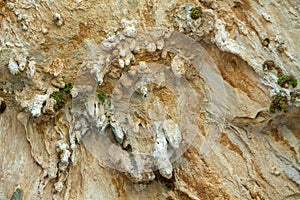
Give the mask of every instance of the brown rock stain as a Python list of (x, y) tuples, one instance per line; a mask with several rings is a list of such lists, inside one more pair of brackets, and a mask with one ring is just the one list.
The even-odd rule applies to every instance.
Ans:
[(125, 200), (127, 199), (127, 195), (125, 190), (123, 186), (124, 184), (124, 180), (123, 180), (119, 177), (118, 176), (113, 178), (112, 177), (112, 182), (116, 188), (116, 191), (118, 195), (118, 199), (121, 200)]
[[(176, 171), (176, 175), (175, 177), (180, 181), (181, 181), (185, 182), (188, 186), (190, 191), (200, 199), (203, 200), (215, 199), (219, 197), (223, 197), (225, 199), (229, 199), (228, 195), (222, 187), (220, 182), (218, 181), (218, 177), (214, 174), (212, 172), (205, 163), (203, 163), (202, 159), (201, 162), (200, 162), (199, 155), (196, 149), (191, 147), (184, 153), (184, 157), (190, 161), (189, 169), (185, 169), (181, 168)], [(202, 163), (204, 164), (203, 169), (199, 169), (199, 162)], [(188, 171), (192, 172), (194, 173), (185, 173)]]
[(155, 25), (155, 21), (152, 14), (153, 8), (153, 4), (148, 1), (147, 2), (146, 8), (145, 10), (141, 10), (141, 8), (138, 12), (139, 16), (142, 18), (144, 18), (145, 27), (154, 27)]
[(164, 106), (166, 110), (168, 115), (170, 115), (167, 117), (176, 117), (176, 113), (181, 112), (176, 108), (178, 108), (178, 104), (177, 99), (175, 95), (170, 89), (166, 88), (162, 88), (162, 89), (155, 91), (154, 90), (154, 95), (158, 97), (159, 98), (161, 102)]
[(240, 90), (244, 92), (249, 98), (263, 106), (267, 106), (270, 100), (269, 96), (262, 86), (259, 86), (258, 76), (250, 66), (238, 56), (226, 52), (222, 52), (215, 47), (209, 46), (205, 49), (207, 49), (210, 55), (216, 59), (214, 59), (220, 71), (222, 76), (231, 86)]
[(288, 148), (291, 152), (295, 160), (297, 157), (297, 151), (294, 147), (290, 145), (288, 141), (283, 137), (281, 133), (278, 132), (277, 128), (272, 128), (271, 131), (271, 136), (274, 137), (274, 138), (276, 142), (280, 142), (283, 145), (287, 147), (288, 147)]
[(243, 152), (241, 150), (238, 145), (234, 144), (229, 138), (227, 134), (222, 132), (220, 135), (220, 144), (221, 144), (240, 155), (243, 159), (244, 158), (243, 156)]
[(75, 46), (82, 43), (84, 39), (91, 38), (101, 38), (106, 35), (105, 34), (102, 30), (97, 29), (97, 26), (94, 24), (89, 23), (86, 25), (85, 25), (82, 23), (80, 23), (79, 26), (79, 30), (78, 34), (75, 35), (71, 40), (74, 46)]

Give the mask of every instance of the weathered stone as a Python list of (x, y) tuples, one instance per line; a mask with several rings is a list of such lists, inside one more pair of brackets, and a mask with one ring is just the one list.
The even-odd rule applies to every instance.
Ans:
[[(277, 84), (278, 74), (293, 74), (299, 80), (299, 6), (297, 1), (234, 1), (230, 0), (172, 1), (80, 1), (44, 1), (1, 1), (0, 60), (4, 67), (0, 73), (1, 85), (0, 96), (8, 107), (0, 116), (0, 158), (1, 164), (0, 197), (10, 198), (14, 191), (19, 194), (15, 188), (19, 185), (23, 191), (23, 199), (250, 199), (299, 199), (299, 96), (297, 92), (300, 87), (281, 87)], [(46, 121), (44, 112), (53, 90), (51, 80), (62, 75), (66, 81), (73, 83), (71, 109), (65, 109)], [(115, 120), (122, 122), (122, 129), (127, 129), (124, 133), (123, 144), (115, 143), (114, 135), (108, 132), (108, 125), (119, 105), (124, 109)], [(167, 35), (161, 31), (151, 38), (140, 34), (148, 31), (137, 27), (164, 27), (187, 34), (175, 40), (181, 44), (181, 48), (170, 48), (176, 34)], [(279, 93), (287, 97), (287, 112), (269, 113), (269, 107), (273, 97)], [(114, 74), (114, 78), (109, 77), (110, 70), (109, 61), (115, 59), (114, 67), (118, 67), (119, 57), (123, 55), (120, 69), (130, 79), (123, 82), (127, 87), (119, 85), (119, 74)], [(142, 74), (148, 90), (146, 96), (135, 92), (135, 82)], [(96, 94), (100, 91), (107, 93), (108, 98), (103, 108), (99, 107)], [(190, 19), (189, 10), (201, 6), (202, 16), (196, 20)], [(188, 43), (180, 43), (189, 36), (203, 46), (203, 51)], [(191, 62), (187, 65), (176, 61), (185, 48), (191, 54), (181, 59)], [(174, 122), (167, 137), (163, 123), (169, 120)], [(181, 142), (172, 142), (172, 133), (181, 131)], [(175, 146), (191, 142), (186, 151), (177, 152)], [(88, 134), (94, 136), (90, 150), (84, 143)], [(139, 66), (131, 66), (135, 62), (144, 62), (148, 67), (148, 73)], [(155, 151), (155, 159), (136, 154), (143, 151), (148, 154)], [(274, 67), (269, 65), (264, 68), (263, 63), (267, 60), (274, 60)], [(156, 65), (164, 65), (163, 70), (154, 75)], [(82, 109), (74, 110), (76, 102)], [(159, 139), (164, 146), (155, 145)], [(183, 116), (185, 106), (190, 109)], [(269, 37), (268, 46), (263, 41)], [(19, 92), (16, 87), (24, 85)], [(125, 42), (120, 47), (118, 51), (120, 41)], [(179, 76), (174, 77), (171, 70)], [(189, 87), (182, 87), (186, 82)], [(79, 73), (85, 70), (90, 73)], [(159, 105), (153, 106), (159, 100)]]
[(12, 200), (22, 200), (23, 198), (23, 193), (22, 189), (18, 188), (14, 191), (14, 192), (11, 198), (9, 199)]
[(11, 74), (16, 75), (18, 75), (20, 73), (18, 64), (17, 63), (14, 59), (11, 58), (9, 61), (8, 67)]
[(166, 138), (170, 145), (174, 148), (179, 148), (179, 146), (181, 142), (182, 138), (181, 136), (181, 132), (179, 128), (178, 124), (177, 124), (172, 120), (165, 120), (163, 123), (163, 130)]
[(62, 77), (59, 77), (55, 78), (51, 80), (51, 84), (55, 87), (60, 88), (64, 88), (65, 87), (65, 83)]

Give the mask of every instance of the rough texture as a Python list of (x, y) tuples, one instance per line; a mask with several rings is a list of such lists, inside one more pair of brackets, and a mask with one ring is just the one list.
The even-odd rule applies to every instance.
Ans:
[[(265, 1), (238, 0), (162, 1), (147, 0), (113, 1), (106, 0), (96, 1), (58, 1), (0, 0), (0, 99), (1, 103), (0, 122), (0, 199), (50, 199), (300, 199), (300, 129), (299, 86), (278, 85), (277, 78), (282, 74), (291, 74), (300, 82), (299, 30), (300, 18), (299, 2), (275, 0)], [(187, 43), (189, 55), (183, 56), (180, 51), (171, 53), (164, 51), (167, 44), (160, 38), (145, 39), (144, 48), (136, 38), (140, 35), (137, 29), (158, 27), (180, 32), (193, 39), (200, 48)], [(135, 84), (129, 101), (132, 119), (128, 123), (132, 131), (148, 137), (135, 138), (126, 128), (123, 119), (127, 119), (118, 109), (118, 102), (124, 98), (124, 88), (130, 88)], [(278, 94), (286, 95), (286, 100), (279, 105), (285, 112), (277, 110), (270, 112), (269, 107), (273, 97)], [(147, 164), (143, 163), (148, 157), (138, 156), (134, 152), (146, 152), (154, 157), (153, 172)], [(172, 161), (170, 154), (190, 141), (188, 148)], [(192, 7), (200, 7), (202, 11), (201, 17), (194, 20), (189, 16)], [(165, 84), (170, 74), (179, 80), (186, 79), (182, 84)], [(141, 75), (148, 74), (153, 84), (146, 84)], [(263, 67), (265, 60), (274, 60), (274, 66)], [(67, 83), (73, 83), (74, 87), (71, 91), (65, 90)], [(185, 128), (186, 121), (192, 123), (192, 128)], [(193, 55), (199, 55), (200, 63), (193, 59)], [(102, 51), (112, 50), (107, 57)], [(107, 95), (97, 98), (100, 91)], [(162, 65), (170, 66), (160, 72)], [(109, 66), (104, 63), (115, 59)], [(181, 87), (179, 94), (172, 92)], [(107, 163), (118, 170), (108, 168)], [(170, 37), (167, 31), (164, 37)]]

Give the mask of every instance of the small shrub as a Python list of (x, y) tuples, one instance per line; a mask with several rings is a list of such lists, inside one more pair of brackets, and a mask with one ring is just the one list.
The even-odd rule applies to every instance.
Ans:
[(68, 85), (67, 83), (63, 89), (64, 92), (69, 93), (70, 93), (71, 89), (72, 91), (73, 85), (70, 83), (68, 83)]
[(63, 106), (65, 102), (65, 100), (63, 96), (60, 92), (53, 92), (51, 95), (51, 96), (56, 102), (56, 103), (53, 107), (55, 111), (56, 111), (60, 110)]
[(196, 8), (192, 8), (190, 11), (190, 17), (195, 20), (201, 17), (202, 16), (202, 12), (200, 7), (194, 7)]
[(282, 95), (283, 94), (276, 94), (278, 95), (274, 96), (269, 108), (270, 112), (274, 113), (276, 110), (281, 111), (282, 111), (286, 112), (287, 110), (287, 101), (288, 101), (287, 97)]
[(297, 87), (298, 83), (297, 79), (295, 77), (294, 80), (293, 78), (291, 82), (290, 82), (292, 86), (293, 87), (295, 87), (293, 88)]
[(97, 95), (97, 96), (102, 103), (104, 103), (106, 98), (106, 96), (104, 92), (99, 92)]
[(295, 79), (293, 75), (283, 75), (279, 77), (277, 82), (279, 86), (284, 87), (289, 87), (287, 86), (292, 85), (292, 87), (295, 87), (293, 88), (297, 87), (298, 82), (296, 78)]

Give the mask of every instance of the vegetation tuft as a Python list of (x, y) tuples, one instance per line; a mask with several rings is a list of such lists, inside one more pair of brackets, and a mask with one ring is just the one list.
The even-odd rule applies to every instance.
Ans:
[(190, 11), (190, 17), (195, 20), (201, 17), (202, 16), (202, 12), (200, 7), (194, 7), (196, 8), (192, 8)]
[(106, 96), (104, 92), (99, 92), (97, 95), (98, 99), (103, 103), (105, 102), (106, 98)]
[(56, 102), (56, 103), (53, 107), (55, 111), (57, 111), (61, 109), (65, 103), (65, 100), (62, 94), (63, 93), (57, 92), (53, 92), (51, 95), (51, 96)]
[(278, 95), (274, 96), (269, 108), (270, 112), (275, 113), (275, 111), (282, 111), (286, 112), (287, 110), (287, 104), (288, 100), (286, 96), (284, 96), (281, 94), (276, 94)]
[(293, 88), (297, 87), (298, 82), (296, 78), (292, 75), (283, 75), (279, 77), (277, 82), (279, 86), (283, 87), (287, 87), (286, 88), (290, 86), (290, 84)]
[(63, 89), (64, 92), (69, 93), (70, 93), (71, 89), (72, 91), (73, 85), (70, 83), (68, 83), (68, 85), (67, 83)]

